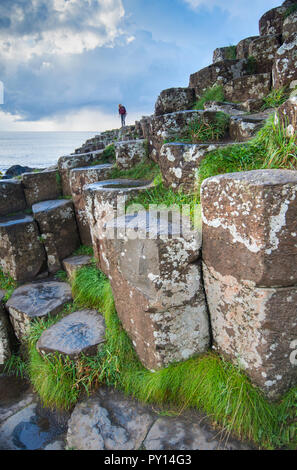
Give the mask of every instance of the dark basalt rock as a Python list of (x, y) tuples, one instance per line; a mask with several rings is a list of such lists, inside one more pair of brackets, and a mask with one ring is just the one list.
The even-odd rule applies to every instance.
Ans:
[(27, 173), (32, 172), (36, 169), (35, 168), (31, 168), (27, 166), (15, 165), (14, 165), (10, 167), (10, 168), (6, 170), (5, 174), (4, 179), (10, 179), (21, 175)]

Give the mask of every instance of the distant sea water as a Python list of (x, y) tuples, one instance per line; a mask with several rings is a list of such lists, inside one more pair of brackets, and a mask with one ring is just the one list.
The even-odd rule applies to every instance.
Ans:
[(74, 152), (75, 149), (79, 147), (88, 139), (94, 136), (96, 132), (0, 132), (0, 171), (4, 172), (13, 165), (17, 165), (28, 166), (34, 168), (45, 168), (56, 164), (60, 156), (67, 155)]

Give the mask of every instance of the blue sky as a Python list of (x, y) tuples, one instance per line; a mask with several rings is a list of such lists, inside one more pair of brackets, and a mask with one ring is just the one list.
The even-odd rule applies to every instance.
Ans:
[(0, 106), (0, 130), (73, 130), (98, 131), (118, 126), (117, 105), (124, 102), (128, 110), (128, 121), (132, 123), (141, 116), (152, 113), (157, 96), (162, 89), (174, 86), (187, 86), (190, 74), (211, 63), (213, 50), (217, 47), (239, 43), (241, 39), (258, 34), (258, 20), (264, 12), (281, 4), (280, 0), (180, 0), (0, 0), (0, 80), (4, 82), (5, 96), (4, 105)]

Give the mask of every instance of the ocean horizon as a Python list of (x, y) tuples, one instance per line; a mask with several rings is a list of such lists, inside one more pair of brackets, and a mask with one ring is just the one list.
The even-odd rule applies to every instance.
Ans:
[(0, 171), (4, 172), (13, 165), (17, 165), (28, 166), (34, 168), (46, 168), (56, 164), (60, 156), (71, 154), (88, 139), (96, 135), (96, 132), (71, 132), (51, 131), (47, 132), (43, 131), (39, 132), (7, 131), (0, 131)]

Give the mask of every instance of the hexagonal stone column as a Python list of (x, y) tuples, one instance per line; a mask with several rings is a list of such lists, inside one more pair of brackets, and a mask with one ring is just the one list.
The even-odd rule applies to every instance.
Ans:
[(249, 57), (253, 57), (257, 63), (257, 73), (271, 73), (272, 68), (274, 61), (275, 56), (277, 51), (281, 45), (281, 35), (269, 35), (267, 36), (262, 36), (252, 41), (249, 46)]
[(159, 96), (156, 102), (155, 107), (155, 115), (160, 115), (165, 114), (192, 109), (195, 102), (195, 90), (192, 88), (171, 88), (162, 91)]
[(278, 398), (297, 383), (296, 369), (290, 360), (291, 344), (297, 337), (297, 317), (295, 305), (297, 297), (297, 223), (296, 219), (297, 201), (297, 172), (286, 170), (259, 170), (218, 176), (207, 180), (202, 184), (201, 195), (203, 214), (203, 253), (205, 285), (213, 330), (214, 341), (220, 353), (243, 367), (254, 383), (259, 386), (270, 399)]
[(83, 191), (85, 186), (96, 182), (103, 181), (108, 179), (113, 165), (109, 164), (100, 165), (87, 167), (77, 168), (70, 171), (70, 181), (71, 191), (75, 209), (77, 223), (82, 243), (89, 246), (92, 242), (88, 219), (86, 213), (85, 201)]
[(181, 231), (180, 213), (177, 213), (177, 219), (172, 215), (173, 220), (168, 222), (168, 214), (163, 214), (158, 218), (157, 212), (141, 212), (134, 216), (123, 216), (107, 223), (107, 235), (101, 242), (100, 262), (101, 268), (109, 277), (113, 291), (117, 312), (124, 328), (130, 337), (141, 361), (146, 368), (154, 370), (167, 366), (171, 363), (185, 360), (196, 354), (207, 351), (210, 343), (209, 322), (201, 275), (201, 235), (198, 231), (190, 232), (187, 223)]
[(146, 140), (142, 139), (138, 139), (138, 140), (118, 142), (115, 144), (116, 160), (117, 167), (120, 169), (130, 169), (134, 167), (138, 164), (145, 161), (148, 157), (147, 144)]
[(60, 182), (60, 176), (58, 170), (48, 170), (44, 171), (35, 173), (28, 173), (24, 174), (22, 178), (27, 205), (31, 207), (33, 204), (44, 201), (56, 199), (62, 194), (62, 190)]
[(76, 223), (73, 202), (69, 200), (54, 200), (39, 203), (32, 206), (34, 217), (38, 223), (47, 255), (47, 259), (49, 272), (53, 273), (61, 269), (63, 259), (67, 258), (70, 255), (80, 246), (80, 241)]
[(63, 266), (65, 270), (67, 273), (69, 279), (72, 280), (74, 279), (77, 272), (79, 270), (84, 267), (90, 266), (92, 263), (92, 257), (90, 256), (83, 255), (79, 255), (77, 256), (73, 256), (68, 258), (63, 261)]
[(284, 14), (286, 13), (287, 7), (285, 6), (279, 6), (281, 7), (274, 8), (268, 11), (260, 18), (259, 23), (259, 30), (261, 36), (274, 35), (281, 35), (283, 26), (284, 18)]
[(226, 99), (232, 101), (238, 101), (242, 102), (247, 100), (256, 99), (261, 99), (268, 95), (270, 91), (271, 87), (271, 73), (263, 73), (261, 74), (250, 75), (233, 79), (224, 85), (224, 91)]
[(70, 284), (52, 281), (49, 282), (42, 282), (24, 285), (16, 289), (6, 305), (9, 311), (10, 319), (17, 337), (20, 341), (28, 332), (32, 321), (37, 318), (45, 318), (49, 316), (58, 314), (63, 308), (66, 303), (72, 300)]
[(39, 274), (42, 270), (46, 268), (46, 258), (44, 248), (40, 240), (40, 234), (36, 223), (31, 216), (15, 216), (15, 217), (0, 218), (0, 266), (4, 273), (8, 274), (15, 280), (21, 282), (29, 281)]
[(252, 36), (254, 37), (249, 37), (244, 39), (239, 42), (236, 49), (237, 49), (237, 59), (248, 59), (249, 55), (249, 46), (253, 40), (254, 40), (260, 37), (258, 36)]
[(297, 58), (297, 39), (296, 34), (294, 38), (290, 38), (285, 42), (282, 45), (277, 51), (272, 71), (273, 83), (273, 88), (280, 88), (286, 86), (290, 87), (295, 88), (297, 84), (297, 70), (296, 66)]
[(26, 202), (22, 184), (20, 181), (14, 180), (0, 180), (0, 217), (8, 215), (14, 213), (22, 211), (26, 208)]
[(73, 313), (65, 317), (57, 323), (48, 329), (44, 331), (36, 345), (38, 351), (42, 354), (56, 353), (68, 357), (73, 360), (77, 360), (82, 354), (90, 356), (96, 355), (99, 345), (105, 342), (105, 322), (103, 316), (94, 310), (81, 310)]
[(10, 332), (10, 326), (8, 320), (7, 315), (5, 311), (3, 302), (4, 294), (1, 290), (0, 292), (0, 374), (6, 361), (11, 355)]
[(278, 110), (275, 118), (276, 122), (280, 122), (283, 127), (285, 128), (287, 136), (290, 137), (296, 135), (297, 131), (297, 96), (293, 96), (293, 97), (286, 101)]
[(84, 195), (86, 203), (86, 213), (88, 218), (92, 239), (95, 259), (99, 260), (100, 246), (101, 241), (105, 236), (105, 224), (110, 220), (125, 213), (125, 203), (128, 204), (129, 200), (134, 199), (137, 195), (151, 187), (151, 183), (147, 181), (122, 179), (123, 180), (109, 180), (87, 185), (84, 189)]

